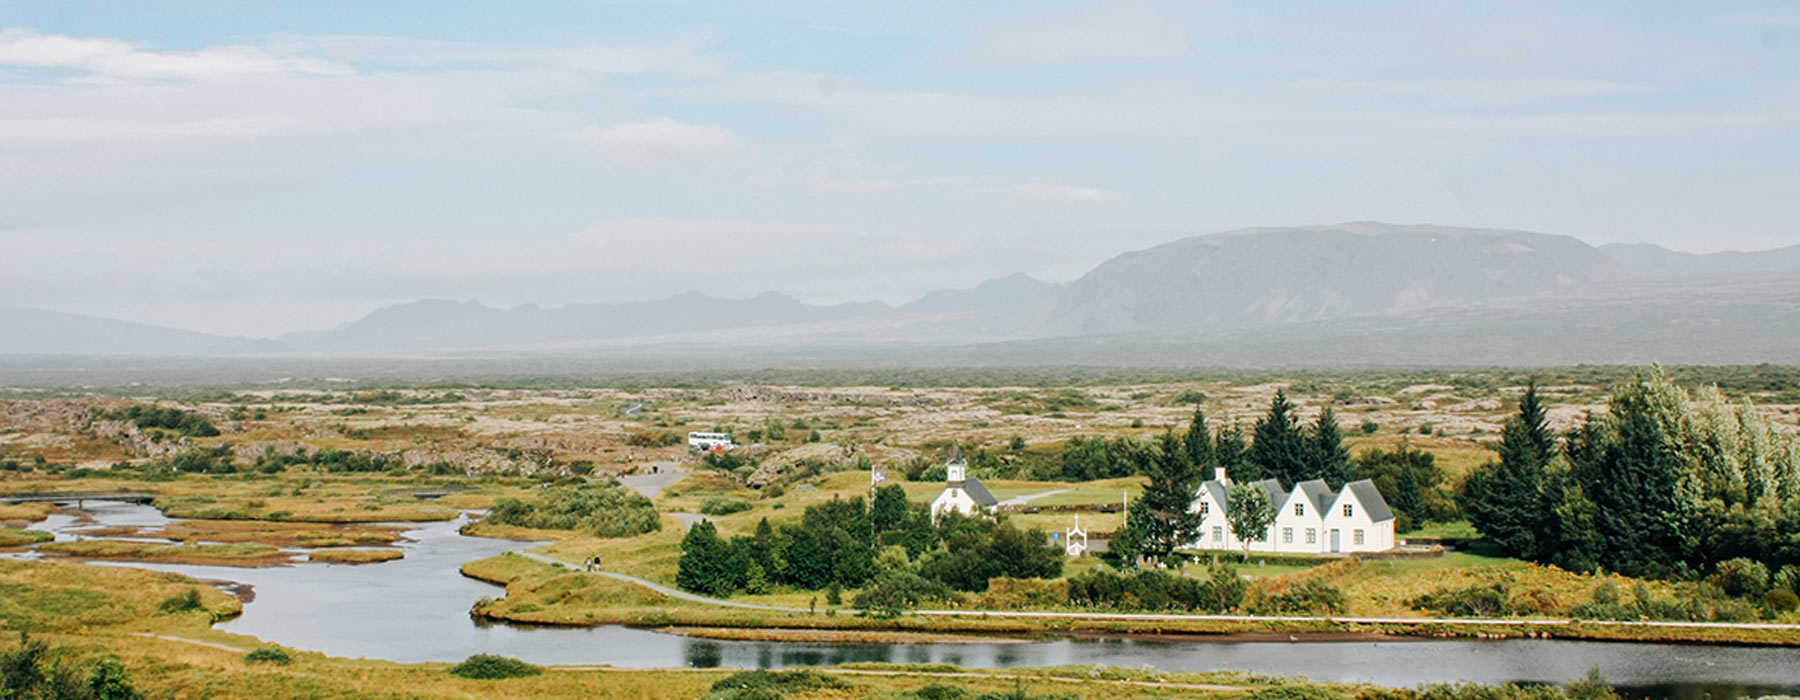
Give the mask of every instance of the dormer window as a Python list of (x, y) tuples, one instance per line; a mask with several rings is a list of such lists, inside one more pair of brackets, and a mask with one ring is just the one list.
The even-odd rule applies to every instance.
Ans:
[(1294, 514), (1297, 516), (1304, 516), (1304, 505), (1300, 503), (1296, 503), (1294, 506)]
[(1210, 501), (1201, 501), (1199, 505), (1199, 513), (1204, 516), (1208, 514), (1210, 509)]
[(1349, 517), (1353, 517), (1353, 505), (1349, 504), (1345, 504), (1343, 507), (1343, 516), (1347, 518)]

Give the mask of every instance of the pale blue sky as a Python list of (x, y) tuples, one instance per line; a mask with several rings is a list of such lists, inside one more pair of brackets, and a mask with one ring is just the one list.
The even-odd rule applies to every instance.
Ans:
[(0, 305), (77, 311), (225, 333), (260, 335), (339, 324), (384, 304), (431, 296), (503, 304), (644, 299), (690, 290), (737, 297), (775, 288), (815, 302), (906, 299), (1019, 271), (1063, 282), (1121, 251), (1234, 227), (1362, 220), (1514, 228), (1572, 235), (1594, 243), (1648, 241), (1683, 250), (1759, 249), (1800, 243), (1800, 4), (1789, 3), (903, 3), (9, 2), (0, 3)]

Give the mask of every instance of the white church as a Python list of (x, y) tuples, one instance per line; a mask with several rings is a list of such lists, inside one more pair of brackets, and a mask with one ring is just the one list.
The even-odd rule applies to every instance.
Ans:
[[(1267, 531), (1250, 536), (1249, 550), (1255, 552), (1318, 554), (1384, 551), (1395, 547), (1395, 517), (1373, 483), (1367, 479), (1349, 483), (1334, 493), (1322, 479), (1298, 483), (1291, 492), (1283, 490), (1278, 480), (1266, 479), (1249, 485), (1264, 490), (1276, 512), (1275, 520)], [(1192, 508), (1203, 516), (1195, 548), (1202, 549), (1243, 551), (1244, 539), (1232, 531), (1226, 516), (1227, 493), (1235, 486), (1222, 468), (1217, 477), (1201, 485)]]
[(946, 489), (930, 504), (930, 515), (934, 522), (944, 513), (954, 511), (969, 516), (988, 512), (997, 505), (998, 501), (979, 480), (966, 475), (967, 464), (958, 445), (953, 444), (946, 466)]

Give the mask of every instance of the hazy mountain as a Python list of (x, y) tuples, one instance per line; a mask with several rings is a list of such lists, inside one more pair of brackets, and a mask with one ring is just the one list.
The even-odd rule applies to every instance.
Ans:
[(1333, 226), (1249, 229), (1189, 238), (1113, 258), (1065, 287), (1043, 326), (1044, 335), (1075, 335), (1175, 328), (1227, 328), (1315, 321), (1402, 312), (1443, 304), (1518, 296), (1621, 279), (1631, 275), (1625, 268), (1587, 244), (1571, 237), (1515, 231), (1349, 222)]
[(221, 336), (86, 315), (27, 309), (0, 309), (0, 354), (65, 354), (176, 355), (232, 353), (253, 341), (242, 338)]
[(528, 348), (532, 346), (646, 337), (725, 329), (791, 325), (891, 313), (890, 307), (879, 303), (856, 303), (827, 306), (808, 305), (784, 294), (768, 292), (746, 300), (721, 299), (693, 293), (647, 302), (573, 304), (551, 310), (528, 304), (503, 310), (474, 301), (460, 302), (430, 300), (384, 307), (358, 320), (331, 330), (287, 334), (281, 341), (299, 349), (321, 351), (430, 351), (497, 348)]
[(1027, 307), (1060, 285), (1043, 282), (1021, 272), (1009, 276), (988, 280), (971, 289), (933, 291), (912, 302), (897, 307), (897, 311), (905, 313), (951, 313), (1013, 310)]
[(1600, 250), (1636, 274), (1647, 276), (1685, 276), (1774, 272), (1800, 272), (1800, 245), (1764, 251), (1752, 252), (1733, 251), (1705, 254), (1685, 253), (1646, 243), (1633, 244), (1610, 244), (1599, 246)]

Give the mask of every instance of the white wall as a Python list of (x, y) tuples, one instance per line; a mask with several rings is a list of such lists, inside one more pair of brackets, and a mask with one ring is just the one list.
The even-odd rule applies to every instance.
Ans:
[[(1394, 547), (1394, 520), (1390, 518), (1377, 524), (1370, 519), (1367, 511), (1349, 489), (1345, 487), (1338, 495), (1327, 512), (1324, 520), (1326, 553), (1332, 551), (1330, 544), (1330, 532), (1334, 530), (1339, 532), (1341, 552), (1368, 552), (1388, 550)], [(1343, 512), (1345, 504), (1351, 506), (1351, 515), (1345, 516)], [(1356, 542), (1358, 530), (1362, 535), (1362, 543)]]

